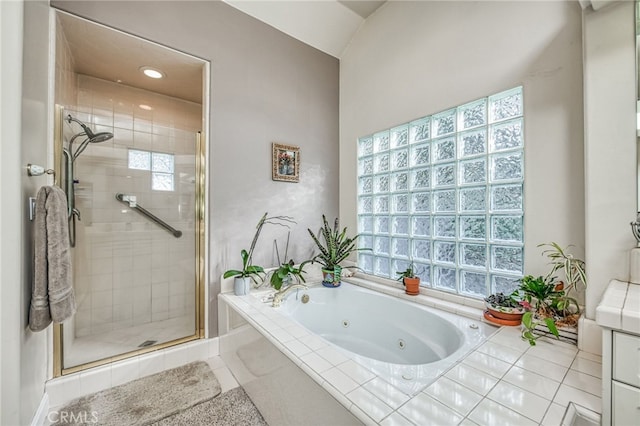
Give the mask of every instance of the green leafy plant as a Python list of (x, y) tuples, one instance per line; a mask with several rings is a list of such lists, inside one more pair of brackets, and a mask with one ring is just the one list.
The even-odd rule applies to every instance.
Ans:
[(555, 242), (539, 244), (538, 247), (550, 247), (542, 252), (542, 255), (546, 255), (550, 260), (552, 267), (547, 275), (547, 279), (555, 279), (554, 275), (558, 272), (562, 272), (565, 278), (564, 283), (564, 291), (568, 292), (575, 289), (580, 285), (587, 287), (587, 280), (585, 266), (585, 262), (577, 258), (572, 254), (568, 252), (568, 249), (574, 246), (570, 245), (564, 249)]
[(261, 266), (252, 264), (252, 257), (260, 234), (262, 229), (265, 224), (271, 224), (280, 226), (284, 226), (288, 228), (290, 223), (295, 223), (291, 217), (287, 216), (277, 216), (269, 217), (267, 211), (261, 218), (257, 224), (255, 233), (249, 250), (241, 249), (242, 269), (228, 269), (223, 275), (224, 278), (237, 277), (250, 277), (254, 283), (257, 283), (256, 277), (261, 278), (264, 273), (264, 268)]
[(561, 296), (563, 292), (556, 291), (556, 287), (554, 283), (541, 276), (535, 277), (531, 275), (525, 275), (520, 281), (519, 289), (522, 294), (522, 299), (531, 305), (535, 304), (535, 310), (542, 314), (550, 314), (550, 305), (553, 298)]
[(551, 333), (559, 340), (559, 333), (556, 326), (554, 319), (550, 317), (544, 318), (540, 320), (535, 319), (533, 312), (528, 311), (523, 314), (522, 319), (523, 330), (521, 335), (523, 339), (528, 341), (531, 346), (536, 346), (536, 340), (543, 336), (543, 335), (534, 333), (536, 327), (541, 324), (545, 324)]
[(521, 308), (522, 306), (519, 299), (517, 290), (509, 295), (506, 295), (500, 292), (492, 294), (484, 299), (488, 303), (494, 306), (508, 308)]
[(312, 262), (309, 260), (302, 262), (299, 267), (295, 268), (295, 262), (291, 258), (287, 263), (286, 259), (288, 254), (288, 250), (290, 238), (290, 234), (288, 232), (284, 255), (285, 262), (281, 264), (280, 255), (277, 242), (278, 241), (274, 240), (274, 245), (279, 267), (269, 273), (271, 274), (269, 281), (271, 286), (278, 290), (282, 288), (283, 284), (293, 278), (298, 282), (306, 282), (303, 274), (306, 272), (302, 269), (307, 263)]
[(404, 278), (416, 278), (422, 271), (417, 268), (412, 261), (409, 265), (404, 271), (397, 271), (396, 274), (400, 276), (396, 279), (399, 281), (403, 281)]
[[(369, 248), (356, 248), (356, 241), (359, 236), (359, 233), (353, 237), (348, 237), (346, 227), (340, 232), (338, 218), (335, 219), (333, 229), (328, 223), (326, 217), (322, 214), (323, 225), (320, 229), (319, 233), (321, 237), (317, 237), (310, 228), (308, 231), (320, 252), (312, 258), (312, 262), (318, 262), (325, 269), (332, 270), (348, 257), (352, 252), (364, 250), (372, 250)], [(345, 268), (358, 268), (355, 266), (346, 266)], [(323, 242), (319, 239), (322, 238)]]
[(293, 278), (298, 282), (306, 282), (303, 275), (305, 272), (303, 268), (308, 261), (303, 262), (300, 266), (296, 268), (293, 260), (290, 260), (289, 262), (281, 264), (277, 269), (272, 272), (270, 279), (270, 285), (277, 290), (281, 289), (285, 281), (287, 281)]

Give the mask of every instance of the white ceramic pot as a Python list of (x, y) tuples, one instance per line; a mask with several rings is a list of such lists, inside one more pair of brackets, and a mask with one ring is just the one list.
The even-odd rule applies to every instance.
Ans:
[(251, 277), (236, 277), (234, 280), (234, 294), (239, 296), (248, 295), (250, 291), (251, 287)]

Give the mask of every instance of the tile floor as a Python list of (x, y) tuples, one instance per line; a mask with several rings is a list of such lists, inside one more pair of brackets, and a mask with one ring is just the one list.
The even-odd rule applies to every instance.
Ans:
[(88, 336), (78, 337), (74, 339), (71, 345), (65, 344), (64, 361), (65, 368), (71, 367), (121, 354), (139, 349), (139, 345), (147, 340), (154, 340), (158, 343), (166, 342), (195, 334), (195, 320), (193, 315), (184, 316), (111, 331)]
[(421, 392), (411, 398), (333, 348), (324, 340), (300, 330), (300, 326), (293, 326), (273, 310), (265, 309), (247, 296), (222, 295), (224, 299), (269, 340), (364, 423), (387, 426), (398, 425), (451, 424), (474, 425), (559, 425), (569, 402), (573, 402), (596, 412), (601, 413), (601, 357), (578, 350), (574, 345), (544, 338), (539, 339), (537, 345), (532, 347), (520, 338), (519, 328), (503, 327)]

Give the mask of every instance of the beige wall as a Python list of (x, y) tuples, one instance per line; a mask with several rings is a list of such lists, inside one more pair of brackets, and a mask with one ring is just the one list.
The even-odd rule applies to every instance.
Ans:
[[(21, 110), (15, 106), (21, 103), (22, 74), (23, 2), (0, 2), (0, 163), (0, 240), (0, 424), (18, 424), (20, 420), (20, 361), (22, 349), (21, 340), (24, 313), (21, 303), (23, 281), (21, 268), (15, 266), (22, 264), (21, 251), (15, 245), (21, 241), (20, 223), (22, 211), (15, 206), (20, 206), (22, 202), (20, 185), (15, 185), (22, 177), (21, 156), (18, 142), (21, 137)], [(38, 400), (38, 395), (34, 393), (29, 402)]]
[(26, 2), (3, 2), (0, 6), (2, 67), (2, 112), (0, 170), (2, 201), (0, 219), (1, 234), (0, 241), (0, 304), (2, 317), (0, 321), (1, 361), (0, 367), (1, 387), (0, 424), (29, 424), (42, 398), (51, 360), (50, 329), (37, 333), (30, 332), (27, 325), (31, 295), (33, 247), (32, 227), (28, 217), (28, 197), (35, 196), (39, 187), (51, 181), (47, 176), (28, 177), (25, 170), (26, 162), (48, 166), (49, 148), (47, 142), (52, 133), (49, 123), (49, 10), (47, 2), (30, 1)]
[[(90, 1), (52, 1), (54, 6), (211, 61), (209, 159), (209, 265), (208, 276), (211, 313), (215, 311), (220, 276), (225, 269), (241, 267), (240, 250), (249, 246), (258, 220), (264, 212), (292, 215), (299, 223), (293, 230), (289, 256), (298, 261), (311, 256), (312, 242), (306, 232), (306, 227), (319, 228), (322, 212), (333, 218), (338, 214), (338, 60), (308, 46), (220, 2), (184, 1), (138, 2)], [(271, 181), (271, 142), (299, 145), (301, 150), (300, 184)], [(278, 237), (283, 247), (286, 235), (281, 228), (272, 227), (264, 229), (254, 261), (265, 266), (273, 265), (272, 239)], [(217, 321), (214, 313), (209, 324), (212, 335), (216, 333)]]
[(540, 254), (539, 243), (555, 241), (563, 245), (575, 244), (577, 256), (584, 256), (584, 205), (581, 10), (577, 2), (388, 2), (364, 23), (341, 59), (340, 90), (340, 216), (346, 225), (356, 227), (356, 142), (359, 137), (520, 85), (524, 86), (525, 149), (525, 273), (539, 275), (547, 272), (546, 260)]
[(595, 12), (586, 8), (584, 16), (584, 88), (585, 98), (586, 244), (586, 257), (590, 282), (586, 300), (587, 317), (595, 319), (595, 310), (609, 281), (614, 278), (624, 281), (629, 280), (629, 251), (636, 243), (628, 224), (635, 219), (637, 210), (636, 147), (636, 87), (634, 2), (624, 1), (610, 5)]

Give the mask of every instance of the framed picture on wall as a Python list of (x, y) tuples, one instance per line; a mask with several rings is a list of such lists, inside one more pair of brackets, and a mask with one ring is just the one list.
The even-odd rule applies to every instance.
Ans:
[(272, 179), (275, 181), (299, 182), (299, 172), (300, 156), (299, 147), (296, 146), (273, 143), (272, 146)]

